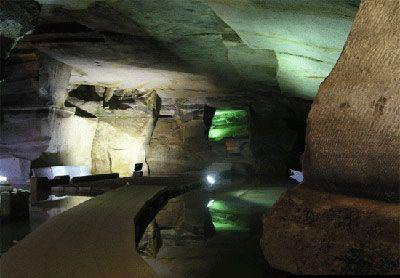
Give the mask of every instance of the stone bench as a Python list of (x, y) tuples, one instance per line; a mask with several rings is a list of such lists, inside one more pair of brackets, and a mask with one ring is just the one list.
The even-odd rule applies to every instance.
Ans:
[[(31, 203), (34, 204), (47, 199), (51, 195), (63, 196), (64, 195), (72, 195), (95, 196), (108, 191), (107, 189), (103, 190), (97, 190), (92, 187), (93, 182), (96, 183), (97, 187), (102, 187), (100, 182), (113, 179), (119, 179), (119, 173), (113, 173), (111, 174), (106, 174), (92, 175), (79, 177), (75, 177), (71, 179), (69, 176), (58, 176), (53, 179), (49, 179), (45, 177), (32, 177), (30, 181), (31, 185)], [(110, 187), (107, 181), (105, 186), (104, 184), (103, 187)]]

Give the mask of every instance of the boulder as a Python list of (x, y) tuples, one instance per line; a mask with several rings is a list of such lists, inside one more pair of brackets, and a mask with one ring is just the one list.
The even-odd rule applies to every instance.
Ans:
[(287, 192), (263, 218), (263, 235), (261, 241), (262, 250), (268, 262), (272, 267), (298, 274), (400, 274), (400, 248), (400, 206), (396, 203), (388, 203), (324, 192), (312, 189), (303, 184), (295, 187)]
[(142, 239), (139, 244), (137, 249), (143, 255), (151, 257), (156, 258), (157, 254), (159, 251), (162, 245), (162, 240), (159, 227), (158, 226), (155, 219), (148, 226), (146, 229)]
[(206, 206), (208, 201), (206, 198), (199, 197), (200, 195), (197, 191), (193, 191), (184, 194), (178, 197), (171, 199), (164, 208), (160, 211), (156, 217), (156, 221), (161, 231), (161, 235), (165, 244), (179, 244), (185, 241), (202, 241), (210, 237), (215, 233), (215, 229), (212, 220), (211, 216)]

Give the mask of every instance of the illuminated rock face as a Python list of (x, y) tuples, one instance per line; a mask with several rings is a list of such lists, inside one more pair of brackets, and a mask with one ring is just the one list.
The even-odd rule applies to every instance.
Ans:
[(135, 163), (145, 163), (145, 155), (146, 143), (148, 143), (150, 132), (153, 128), (153, 119), (150, 117), (144, 118), (136, 118), (129, 117), (125, 118), (100, 118), (98, 124), (92, 146), (92, 173), (118, 173), (122, 176), (132, 176), (134, 169)]
[[(210, 5), (219, 17), (233, 29), (241, 39), (243, 44), (264, 58), (259, 64), (255, 64), (257, 59), (254, 54), (252, 63), (260, 67), (261, 65), (269, 69), (274, 67), (275, 71), (269, 71), (270, 77), (265, 70), (265, 80), (269, 77), (275, 79), (282, 91), (287, 93), (305, 98), (312, 99), (316, 93), (319, 85), (329, 73), (339, 56), (358, 8), (349, 1), (323, 1), (319, 0), (309, 1), (276, 0), (258, 1), (238, 1), (210, 0)], [(234, 45), (228, 42), (227, 46), (229, 53), (234, 50)]]
[[(124, 0), (114, 1), (109, 0), (101, 2), (122, 13), (159, 41), (180, 59), (191, 66), (196, 71), (211, 74), (215, 80), (228, 81), (233, 89), (239, 86), (261, 90), (280, 91), (295, 96), (311, 99), (315, 96), (320, 84), (328, 75), (339, 56), (351, 27), (359, 4), (359, 0), (340, 0), (334, 1), (312, 0), (303, 1), (279, 0), (254, 1), (250, 0), (230, 1), (221, 0), (201, 1), (190, 0), (186, 1), (176, 0), (168, 1), (162, 4), (155, 0)], [(94, 0), (78, 1), (52, 0), (38, 0), (43, 4), (59, 4), (68, 9), (76, 10), (93, 7)]]
[(287, 193), (263, 218), (264, 232), (261, 245), (268, 262), (274, 267), (301, 274), (400, 274), (399, 254), (400, 234), (400, 213), (398, 204), (400, 183), (399, 130), (398, 126), (400, 101), (398, 76), (400, 67), (399, 33), (400, 20), (398, 12), (400, 8), (400, 2), (379, 0), (375, 1), (364, 0), (362, 4), (342, 55), (329, 77), (322, 84), (309, 114), (304, 161), (305, 184), (297, 187)]
[[(400, 182), (400, 112), (399, 78), (400, 72), (400, 52), (399, 45), (400, 19), (397, 12), (399, 8), (399, 1), (365, 1), (358, 15), (342, 55), (329, 77), (323, 83), (311, 109), (308, 121), (307, 148), (305, 155), (305, 178), (308, 182), (322, 184), (328, 189), (339, 190), (387, 199), (398, 198)], [(385, 5), (382, 10), (380, 5)]]
[(169, 118), (164, 119), (162, 118), (158, 120), (151, 139), (146, 156), (146, 160), (149, 166), (150, 175), (174, 175), (192, 171), (202, 170), (211, 159), (206, 136), (204, 123), (202, 119), (195, 119), (185, 123), (175, 119)]
[(153, 117), (133, 118), (134, 117), (113, 118), (86, 118), (73, 115), (66, 118), (55, 117), (51, 122), (50, 135), (47, 149), (43, 152), (39, 158), (33, 161), (32, 167), (46, 167), (56, 165), (66, 165), (87, 166), (92, 174), (114, 173), (118, 173), (122, 176), (131, 176), (133, 172), (135, 163), (145, 163), (145, 148), (150, 132), (153, 127)]
[(84, 118), (73, 115), (64, 118), (56, 115), (53, 115), (48, 118), (50, 123), (49, 130), (49, 138), (48, 147), (38, 159), (34, 160), (32, 167), (45, 167), (57, 165), (66, 165), (87, 166), (90, 171), (92, 163), (91, 153), (93, 140), (96, 130), (98, 124), (97, 119), (88, 118)]
[[(39, 78), (39, 85), (28, 78), (24, 84), (12, 84), (7, 101), (17, 106), (42, 105), (62, 108), (66, 96), (65, 88), (68, 78), (70, 85), (88, 84), (122, 90), (138, 90), (143, 94), (155, 89), (162, 100), (162, 111), (181, 120), (186, 121), (183, 110), (207, 104), (217, 107), (228, 107), (232, 103), (248, 106), (266, 106), (258, 115), (256, 127), (249, 131), (253, 137), (252, 150), (255, 155), (257, 172), (275, 175), (286, 175), (291, 161), (298, 158), (302, 148), (293, 156), (293, 149), (299, 136), (297, 131), (288, 126), (287, 122), (293, 121), (304, 122), (307, 112), (302, 111), (305, 105), (277, 95), (282, 92), (308, 99), (312, 99), (319, 84), (328, 73), (335, 62), (344, 43), (357, 7), (357, 1), (343, 0), (333, 1), (281, 1), (269, 0), (262, 3), (255, 1), (187, 1), (175, 0), (162, 3), (152, 0), (86, 1), (38, 0), (42, 4), (41, 23), (31, 41), (22, 44), (34, 47), (49, 56), (40, 55), (40, 79), (36, 74), (33, 81)], [(152, 120), (132, 112), (143, 108), (136, 106), (125, 110), (118, 108), (118, 115), (102, 110), (101, 104), (69, 98), (70, 106), (76, 107), (76, 114), (70, 119), (44, 116), (39, 119), (34, 115), (35, 131), (25, 133), (34, 133), (41, 143), (32, 142), (29, 158), (35, 160), (45, 150), (47, 159), (61, 163), (86, 163), (94, 172), (122, 171), (124, 175), (130, 173), (134, 163), (144, 161), (143, 143), (147, 140)], [(194, 154), (186, 156), (178, 153), (191, 150), (179, 145), (174, 156), (168, 148), (160, 147), (166, 154), (150, 153), (150, 160), (157, 161), (158, 165), (169, 161), (182, 171), (201, 168), (205, 163), (202, 159), (205, 142), (195, 142), (201, 152), (200, 158)], [(81, 147), (70, 143), (81, 137), (70, 128), (72, 122), (80, 123), (88, 135)], [(25, 86), (27, 81), (37, 93), (25, 98), (16, 97), (12, 89), (16, 86)], [(116, 116), (131, 117), (134, 124), (128, 124), (126, 129), (120, 127), (125, 120), (112, 120)], [(11, 156), (23, 153), (22, 143), (7, 150)], [(65, 123), (65, 131), (60, 125), (51, 132), (52, 124), (51, 120), (56, 118), (55, 124)], [(97, 122), (84, 115), (80, 114), (82, 110), (98, 118)], [(114, 139), (107, 141), (101, 138), (109, 134)], [(68, 27), (76, 33), (63, 34)], [(82, 157), (75, 159), (75, 154), (80, 152)], [(43, 123), (47, 126), (37, 131)], [(4, 126), (13, 125), (12, 120)], [(131, 155), (122, 155), (126, 151)], [(272, 106), (273, 112), (267, 111)], [(62, 140), (62, 135), (69, 139)]]

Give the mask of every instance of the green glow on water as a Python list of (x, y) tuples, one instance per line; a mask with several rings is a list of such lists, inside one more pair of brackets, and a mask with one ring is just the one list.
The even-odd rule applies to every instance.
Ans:
[(218, 200), (211, 203), (208, 207), (210, 213), (212, 217), (212, 221), (217, 231), (245, 231), (249, 229), (246, 224), (232, 216), (232, 212), (235, 211), (228, 202), (222, 200)]
[(248, 130), (247, 126), (248, 122), (247, 115), (247, 111), (244, 109), (235, 109), (225, 108), (223, 109), (217, 109), (214, 116), (212, 121), (212, 125), (209, 131), (209, 137), (211, 140), (218, 141), (222, 140), (223, 138), (227, 138), (234, 137), (232, 138), (243, 137), (248, 137)]
[(213, 223), (217, 231), (248, 231), (250, 227), (249, 222), (250, 218), (256, 213), (260, 215), (264, 213), (270, 209), (288, 188), (286, 187), (267, 187), (263, 188), (257, 189), (242, 188), (221, 193), (216, 196), (208, 203), (207, 207), (211, 215)]

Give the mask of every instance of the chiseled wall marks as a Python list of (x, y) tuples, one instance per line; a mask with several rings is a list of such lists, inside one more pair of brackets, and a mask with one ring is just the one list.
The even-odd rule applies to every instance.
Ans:
[(363, 0), (353, 27), (340, 58), (330, 75), (322, 84), (312, 107), (308, 120), (307, 144), (304, 163), (305, 169), (305, 180), (309, 183), (318, 183), (332, 189), (337, 188), (348, 191), (368, 193), (373, 195), (382, 194), (397, 195), (400, 182), (400, 36), (400, 2), (396, 0)]

